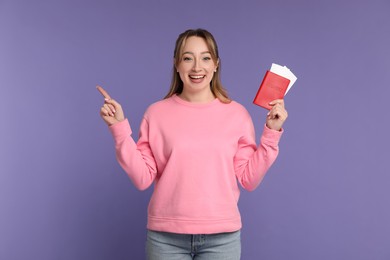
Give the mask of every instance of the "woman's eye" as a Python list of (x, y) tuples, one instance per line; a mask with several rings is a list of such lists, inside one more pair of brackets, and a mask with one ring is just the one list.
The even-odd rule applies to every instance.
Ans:
[(203, 60), (208, 61), (212, 59), (209, 57), (204, 57)]
[(183, 60), (186, 61), (190, 61), (193, 60), (189, 57), (184, 57)]

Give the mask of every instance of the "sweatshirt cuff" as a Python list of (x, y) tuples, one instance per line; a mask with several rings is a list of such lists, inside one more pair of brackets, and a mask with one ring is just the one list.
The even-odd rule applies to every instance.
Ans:
[(261, 141), (264, 143), (278, 145), (279, 142), (283, 133), (284, 133), (284, 129), (283, 128), (279, 131), (274, 130), (269, 128), (264, 124), (263, 135), (262, 133)]
[(109, 129), (115, 141), (117, 142), (126, 138), (132, 134), (132, 131), (129, 123), (127, 117), (126, 119), (122, 121), (109, 126)]

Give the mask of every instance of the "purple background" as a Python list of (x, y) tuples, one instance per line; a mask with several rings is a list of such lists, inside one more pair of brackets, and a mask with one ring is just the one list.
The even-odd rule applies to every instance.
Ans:
[(143, 259), (147, 205), (152, 189), (142, 192), (137, 191), (116, 162), (112, 138), (98, 114), (103, 99), (95, 89), (95, 84), (102, 84), (121, 103), (136, 134), (146, 107), (164, 96), (169, 86), (174, 43), (178, 34), (189, 28), (203, 27), (211, 31), (218, 41), (222, 63), (222, 79), (232, 98), (243, 104), (251, 113), (259, 138), (266, 112), (251, 103), (263, 75), (273, 62), (289, 66), (298, 77), (298, 82), (285, 98), (289, 116), (281, 143), (280, 156), (259, 188), (253, 192), (242, 192), (240, 207), (244, 224), (242, 234), (243, 248), (242, 259), (344, 259), (390, 259), (390, 178), (387, 163), (389, 159), (388, 112), (390, 57), (390, 1), (241, 1), (108, 1), (29, 1), (1, 0), (0, 5), (0, 77), (2, 121), (0, 127), (0, 259), (48, 259)]

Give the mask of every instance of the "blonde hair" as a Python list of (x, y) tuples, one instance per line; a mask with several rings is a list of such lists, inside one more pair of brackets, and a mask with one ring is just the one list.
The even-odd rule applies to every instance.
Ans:
[(212, 34), (206, 30), (202, 29), (190, 29), (180, 34), (176, 41), (174, 52), (174, 63), (172, 73), (172, 79), (170, 89), (168, 93), (164, 98), (165, 99), (170, 97), (176, 94), (180, 94), (183, 90), (183, 82), (180, 77), (179, 73), (177, 72), (176, 68), (179, 64), (181, 60), (182, 50), (185, 44), (186, 40), (190, 37), (194, 36), (199, 37), (204, 39), (209, 50), (212, 58), (215, 64), (218, 64), (216, 71), (214, 74), (210, 84), (210, 88), (214, 96), (224, 103), (230, 103), (231, 101), (228, 96), (227, 92), (222, 85), (220, 78), (220, 72), (221, 62), (219, 57), (217, 44)]

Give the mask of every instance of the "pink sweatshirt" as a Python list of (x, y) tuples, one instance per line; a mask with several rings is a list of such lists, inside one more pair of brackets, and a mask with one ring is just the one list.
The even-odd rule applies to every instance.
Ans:
[(237, 231), (241, 228), (241, 220), (238, 208), (238, 201), (240, 192), (237, 182), (244, 188), (248, 190), (253, 190), (259, 185), (265, 174), (276, 158), (278, 153), (278, 143), (282, 133), (264, 127), (260, 145), (256, 146), (254, 128), (250, 115), (243, 106), (233, 101), (228, 104), (221, 103), (218, 99), (206, 104), (198, 104), (185, 101), (175, 95), (169, 98), (155, 103), (148, 108), (141, 123), (139, 140), (136, 144), (131, 136), (132, 132), (127, 119), (110, 127), (115, 143), (117, 159), (136, 187), (141, 190), (146, 189), (154, 182), (154, 191), (148, 207), (148, 221), (147, 228), (151, 230), (189, 234), (206, 234)]

